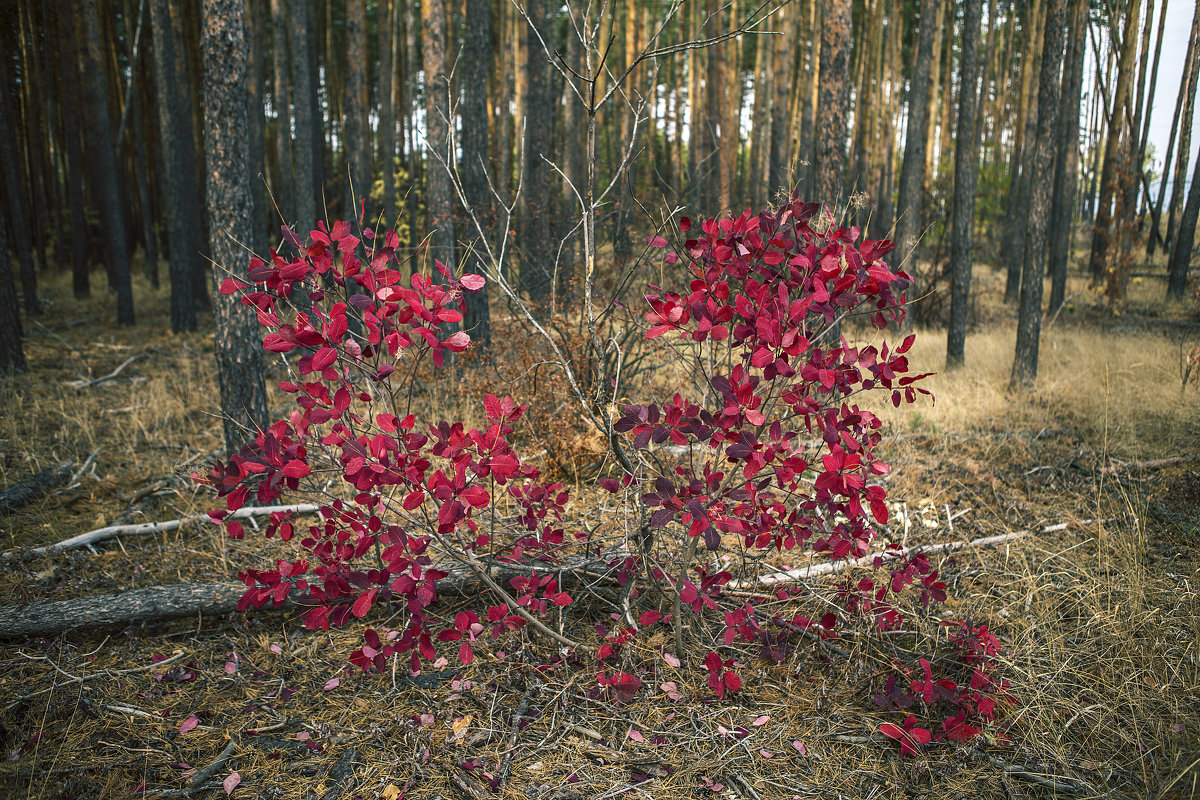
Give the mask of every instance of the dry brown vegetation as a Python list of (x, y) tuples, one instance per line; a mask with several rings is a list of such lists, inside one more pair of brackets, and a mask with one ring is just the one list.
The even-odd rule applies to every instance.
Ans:
[[(744, 691), (715, 703), (697, 670), (673, 669), (646, 640), (631, 656), (656, 675), (630, 704), (586, 698), (596, 670), (553, 663), (554, 647), (536, 639), (502, 653), (484, 646), (470, 668), (415, 680), (400, 672), (360, 676), (343, 673), (344, 656), (360, 642), (361, 624), (332, 634), (306, 631), (280, 611), (0, 644), (1, 795), (18, 797), (137, 797), (188, 797), (198, 769), (218, 765), (190, 796), (224, 796), (219, 782), (235, 769), (242, 781), (234, 797), (615, 797), (869, 797), (1200, 797), (1200, 390), (1181, 386), (1181, 345), (1188, 344), (1183, 307), (1160, 310), (1161, 283), (1133, 287), (1127, 312), (1113, 319), (1080, 282), (1066, 311), (1044, 333), (1038, 389), (1018, 396), (1006, 392), (1014, 332), (1007, 310), (995, 301), (998, 274), (979, 275), (977, 314), (984, 326), (967, 338), (967, 370), (929, 379), (938, 402), (884, 413), (893, 435), (883, 450), (894, 467), (889, 496), (910, 513), (909, 543), (971, 538), (1028, 529), (1036, 533), (1010, 544), (940, 557), (952, 600), (932, 616), (913, 615), (902, 638), (934, 647), (946, 638), (939, 617), (987, 622), (1005, 643), (1006, 673), (1020, 702), (1007, 719), (1009, 741), (934, 746), (909, 759), (876, 733), (879, 722), (896, 720), (870, 702), (870, 689), (884, 667), (869, 636), (841, 641), (850, 658), (802, 647), (782, 666), (761, 662), (745, 651)], [(142, 325), (132, 330), (114, 328), (107, 298), (77, 303), (63, 285), (48, 287), (49, 309), (26, 333), (30, 375), (0, 383), (0, 485), (8, 485), (56, 463), (99, 455), (77, 484), (0, 518), (3, 551), (42, 545), (106, 524), (172, 519), (203, 511), (211, 501), (187, 479), (221, 446), (207, 335), (167, 336), (163, 297), (141, 290)], [(211, 527), (191, 525), (169, 534), (113, 540), (89, 550), (8, 559), (0, 581), (0, 605), (92, 595), (148, 585), (226, 580), (264, 558), (261, 540), (225, 541)], [(910, 355), (915, 365), (942, 370), (945, 335), (927, 330)], [(144, 353), (114, 380), (81, 390), (65, 382), (106, 375), (128, 357)], [(474, 404), (440, 388), (430, 396), (453, 412), (475, 415)], [(595, 516), (602, 503), (586, 484), (576, 494), (576, 511)], [(1052, 534), (1037, 533), (1047, 525), (1097, 519)], [(563, 473), (589, 476), (574, 463), (550, 465)], [(452, 618), (458, 601), (448, 597), (438, 612)], [(674, 681), (680, 700), (671, 700), (660, 684)], [(193, 714), (201, 724), (184, 734), (179, 727)]]

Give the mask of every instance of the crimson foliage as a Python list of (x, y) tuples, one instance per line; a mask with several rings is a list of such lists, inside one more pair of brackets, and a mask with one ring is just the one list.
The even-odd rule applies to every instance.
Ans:
[[(899, 406), (924, 393), (905, 356), (913, 341), (852, 346), (839, 332), (852, 315), (877, 332), (901, 317), (909, 276), (885, 265), (891, 242), (858, 241), (859, 230), (820, 225), (817, 205), (795, 201), (776, 212), (702, 221), (696, 234), (685, 217), (677, 249), (657, 235), (648, 244), (667, 249), (664, 272), (677, 284), (649, 288), (646, 335), (684, 378), (671, 398), (624, 406), (613, 428), (623, 439), (625, 472), (600, 481), (609, 492), (634, 494), (642, 510), (642, 547), (601, 552), (624, 584), (644, 570), (677, 596), (673, 614), (652, 608), (610, 630), (601, 624), (596, 690), (619, 702), (635, 696), (642, 686), (625, 645), (644, 630), (685, 613), (723, 620), (719, 635), (726, 648), (739, 641), (759, 644), (763, 658), (784, 661), (798, 636), (832, 638), (847, 620), (865, 620), (884, 630), (904, 622), (897, 598), (908, 590), (924, 605), (945, 599), (945, 585), (924, 556), (909, 557), (897, 544), (875, 552), (871, 543), (887, 529), (886, 464), (876, 456), (882, 422), (861, 403), (878, 394)], [(273, 514), (265, 535), (298, 540), (309, 557), (243, 572), (243, 608), (293, 600), (305, 608), (305, 626), (324, 629), (366, 616), (381, 602), (400, 614), (396, 629), (370, 629), (350, 660), (365, 671), (404, 655), (413, 669), (437, 655), (436, 641), (457, 643), (459, 661), (470, 664), (479, 639), (505, 637), (574, 600), (552, 576), (564, 557), (581, 548), (563, 531), (568, 494), (522, 461), (509, 439), (526, 406), (489, 394), (483, 400), (486, 427), (468, 429), (460, 422), (419, 418), (411, 408), (414, 366), (427, 357), (436, 365), (470, 345), (469, 335), (455, 329), (463, 293), (482, 289), (482, 276), (452, 274), (439, 263), (437, 280), (418, 273), (406, 280), (397, 256), (398, 237), (339, 223), (313, 231), (305, 242), (284, 228), (289, 253), (251, 262), (246, 280), (228, 278), (220, 289), (256, 309), (268, 352), (299, 353), (294, 378), (279, 385), (296, 396), (296, 409), (204, 477), (226, 504), (210, 516), (238, 538), (245, 530), (227, 515), (251, 501), (268, 504), (288, 492), (341, 482), (321, 508), (321, 521), (301, 528), (285, 514)], [(724, 592), (732, 577), (719, 560), (694, 557), (700, 543), (715, 556), (808, 548), (827, 559), (873, 557), (874, 576), (838, 585), (839, 614), (782, 616)], [(443, 624), (430, 611), (450, 557), (460, 562), (501, 561), (528, 571), (488, 592), (489, 600)], [(980, 716), (992, 684), (985, 663), (975, 665), (986, 682), (970, 681), (974, 695), (934, 680), (923, 660), (925, 683), (911, 692), (928, 705), (949, 697), (962, 714), (946, 721), (951, 739), (980, 730), (966, 723)], [(702, 660), (710, 689), (719, 697), (742, 688), (735, 659), (711, 649)], [(883, 729), (908, 751), (930, 734), (909, 723)], [(880, 697), (903, 700), (893, 680)]]

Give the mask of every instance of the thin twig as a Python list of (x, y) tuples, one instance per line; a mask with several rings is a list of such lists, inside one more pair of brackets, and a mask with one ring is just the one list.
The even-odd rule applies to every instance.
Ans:
[(110, 373), (100, 378), (89, 380), (78, 380), (65, 382), (65, 385), (77, 389), (90, 388), (114, 379), (119, 376), (124, 369), (132, 363), (146, 357), (147, 353), (143, 352), (130, 357), (123, 362), (115, 369)]
[[(32, 555), (39, 555), (56, 551), (84, 547), (109, 538), (126, 535), (146, 535), (176, 530), (186, 523), (211, 519), (206, 513), (168, 521), (130, 525), (116, 525), (90, 531), (53, 544), (24, 551), (6, 551), (0, 555), (1, 559), (11, 559), (23, 552)], [(307, 514), (317, 511), (320, 507), (314, 504), (297, 504), (243, 508), (233, 512), (225, 519), (243, 519), (277, 513)]]

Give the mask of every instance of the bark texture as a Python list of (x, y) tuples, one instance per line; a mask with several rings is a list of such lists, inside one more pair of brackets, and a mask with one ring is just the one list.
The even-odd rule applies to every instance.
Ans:
[[(461, 89), (462, 162), (460, 166), (462, 189), (468, 204), (486, 232), (493, 224), (492, 206), (486, 166), (488, 162), (488, 70), (490, 62), (491, 0), (467, 0), (465, 20), (464, 71)], [(470, 335), (477, 348), (485, 350), (491, 346), (491, 335), (487, 285), (483, 290), (465, 295), (463, 327)], [(472, 271), (479, 271), (476, 264), (465, 266)]]
[(815, 169), (816, 200), (833, 208), (842, 201), (849, 102), (852, 28), (850, 0), (821, 0), (822, 20), (820, 51), (820, 78), (817, 113), (818, 124)]
[(553, 251), (550, 246), (550, 218), (552, 210), (548, 176), (549, 168), (543, 158), (554, 158), (551, 148), (555, 120), (554, 105), (550, 91), (549, 63), (542, 42), (548, 35), (546, 0), (531, 0), (525, 4), (528, 18), (521, 23), (524, 29), (524, 62), (525, 90), (522, 100), (524, 122), (521, 169), (522, 190), (519, 199), (517, 236), (519, 253), (521, 287), (536, 304), (550, 301), (555, 270)]
[(950, 263), (951, 267), (951, 302), (947, 344), (947, 367), (962, 366), (964, 359), (965, 335), (973, 265), (973, 235), (977, 177), (977, 133), (975, 123), (978, 95), (976, 87), (978, 74), (978, 45), (982, 13), (982, 0), (965, 0), (963, 7), (964, 14), (961, 41), (961, 62), (960, 101), (956, 128), (955, 171)]
[(208, 219), (211, 241), (215, 331), (214, 346), (218, 372), (226, 451), (231, 454), (270, 424), (256, 316), (251, 308), (219, 294), (219, 285), (228, 274), (245, 279), (248, 256), (241, 243), (250, 241), (253, 234), (253, 205), (247, 157), (249, 148), (247, 139), (246, 48), (243, 0), (203, 0), (202, 48), (205, 92), (204, 129), (209, 168), (207, 176)]
[(1169, 271), (1168, 296), (1182, 297), (1188, 276), (1190, 262), (1193, 251), (1198, 215), (1200, 215), (1200, 158), (1197, 158), (1193, 173), (1185, 207), (1181, 216), (1179, 231), (1174, 242), (1168, 267)]
[[(240, 583), (206, 583), (148, 587), (114, 594), (59, 601), (35, 601), (15, 606), (0, 607), (0, 640), (53, 635), (66, 632), (134, 625), (200, 615), (222, 615), (234, 612), (247, 587)], [(450, 574), (437, 583), (439, 595), (467, 595), (481, 591), (481, 584), (472, 572), (461, 565), (438, 566)], [(563, 568), (557, 575), (561, 589), (570, 589), (585, 581), (593, 583), (608, 570), (603, 561), (586, 561)], [(517, 575), (527, 576), (529, 569), (497, 564), (492, 567), (492, 578), (503, 584)], [(294, 609), (303, 605), (297, 597), (285, 602), (285, 608)], [(262, 610), (271, 610), (275, 606), (268, 605)]]
[[(424, 0), (421, 10), (423, 38), (427, 151), (427, 203), (429, 228), (431, 232), (429, 250), (433, 258), (443, 263), (451, 272), (455, 272), (455, 236), (452, 188), (449, 171), (454, 165), (454, 155), (450, 146), (450, 130), (449, 85), (446, 70), (446, 7), (443, 0)], [(435, 280), (439, 280), (438, 272), (434, 269)]]
[(1058, 104), (1067, 12), (1067, 0), (1049, 0), (1045, 27), (1038, 93), (1039, 109), (1035, 150), (1030, 183), (1030, 209), (1025, 241), (1024, 269), (1022, 275), (1016, 351), (1010, 382), (1011, 389), (1031, 386), (1037, 375), (1048, 223), (1053, 185), (1053, 162), (1057, 144)]
[(155, 80), (163, 170), (162, 191), (165, 206), (170, 257), (169, 261), (171, 326), (173, 332), (192, 331), (197, 329), (194, 274), (199, 256), (201, 234), (197, 193), (196, 156), (191, 124), (191, 113), (183, 55), (176, 46), (178, 36), (176, 32), (181, 23), (177, 0), (151, 0), (151, 13), (154, 41)]
[(119, 325), (132, 326), (135, 321), (130, 272), (130, 265), (117, 156), (112, 134), (109, 100), (104, 71), (105, 53), (100, 43), (97, 0), (85, 0), (80, 24), (84, 38), (85, 52), (83, 73), (87, 106), (85, 138), (88, 143), (87, 162), (90, 166), (93, 197), (100, 219), (102, 241), (111, 267), (117, 299), (117, 320)]
[(0, 375), (26, 372), (27, 367), (23, 349), (23, 333), (12, 270), (5, 238), (4, 224), (0, 224)]
[(903, 264), (915, 250), (920, 232), (921, 208), (921, 189), (924, 179), (926, 139), (923, 133), (925, 129), (931, 80), (930, 65), (936, 32), (934, 7), (939, 0), (922, 0), (917, 49), (908, 98), (908, 113), (904, 154), (898, 189), (896, 235), (897, 257)]
[(1071, 25), (1064, 68), (1061, 114), (1055, 163), (1053, 199), (1049, 232), (1050, 238), (1048, 265), (1051, 281), (1050, 312), (1055, 313), (1064, 304), (1068, 261), (1072, 236), (1072, 223), (1077, 185), (1079, 124), (1084, 58), (1086, 43), (1087, 8), (1086, 0), (1072, 0)]

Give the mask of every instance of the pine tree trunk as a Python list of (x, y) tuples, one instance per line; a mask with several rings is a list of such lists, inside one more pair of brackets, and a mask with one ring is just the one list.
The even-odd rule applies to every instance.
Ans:
[(1181, 216), (1180, 225), (1168, 266), (1169, 275), (1168, 290), (1168, 297), (1181, 298), (1186, 287), (1190, 262), (1192, 256), (1198, 217), (1200, 213), (1200, 158), (1197, 158), (1185, 207)]
[(23, 332), (13, 275), (5, 234), (4, 225), (0, 223), (0, 375), (24, 373), (27, 367), (22, 344)]
[(31, 221), (28, 215), (29, 201), (25, 194), (28, 183), (23, 174), (17, 131), (17, 126), (21, 120), (13, 96), (14, 83), (9, 54), (7, 51), (0, 66), (0, 174), (5, 184), (3, 194), (5, 207), (10, 225), (14, 233), (16, 249), (21, 269), (22, 293), (27, 314), (40, 315), (40, 307), (37, 295), (37, 280), (30, 237)]
[(928, 98), (931, 81), (930, 67), (936, 31), (934, 24), (935, 16), (934, 7), (940, 0), (922, 0), (917, 47), (908, 97), (908, 111), (904, 153), (899, 181), (895, 240), (897, 244), (897, 261), (911, 272), (913, 266), (910, 262), (920, 235), (921, 209), (921, 190), (924, 178), (926, 138), (924, 134), (929, 105)]
[(1067, 21), (1067, 0), (1049, 0), (1044, 31), (1038, 92), (1038, 119), (1029, 190), (1029, 223), (1025, 238), (1025, 265), (1022, 276), (1016, 350), (1009, 387), (1015, 389), (1031, 386), (1037, 377), (1038, 353), (1042, 316), (1042, 303), (1048, 223), (1053, 188), (1054, 158), (1058, 135), (1060, 80)]
[[(395, 176), (396, 126), (394, 95), (396, 87), (394, 61), (396, 0), (379, 0), (377, 25), (378, 31), (379, 69), (377, 84), (379, 101), (379, 123), (377, 152), (378, 168), (382, 170), (382, 181), (383, 195), (381, 207), (373, 211), (389, 221), (395, 219)], [(484, 76), (486, 80), (486, 58)]]
[(112, 134), (109, 100), (103, 70), (104, 57), (99, 38), (99, 18), (95, 0), (85, 0), (78, 26), (83, 35), (84, 47), (83, 74), (87, 108), (85, 138), (89, 144), (88, 155), (94, 199), (99, 211), (102, 241), (112, 267), (117, 298), (117, 320), (119, 325), (130, 326), (135, 323), (128, 250), (116, 152)]
[[(487, 170), (489, 142), (488, 117), (488, 69), (490, 61), (491, 0), (467, 0), (465, 23), (464, 51), (470, 55), (463, 64), (464, 72), (461, 85), (462, 162), (460, 166), (462, 189), (470, 210), (486, 231), (490, 231), (494, 223)], [(487, 284), (482, 291), (465, 294), (463, 326), (478, 349), (487, 350), (491, 348), (491, 335)], [(567, 98), (571, 108), (575, 107), (574, 98)], [(476, 231), (470, 230), (471, 237), (478, 235)]]
[(248, 167), (251, 184), (250, 192), (253, 206), (251, 218), (251, 236), (247, 243), (255, 253), (265, 257), (267, 253), (267, 228), (268, 210), (267, 199), (264, 189), (264, 178), (266, 174), (265, 131), (266, 124), (264, 98), (265, 76), (264, 25), (266, 0), (246, 0), (245, 29), (247, 44), (247, 68), (246, 87), (248, 110)]
[[(1184, 97), (1183, 111), (1179, 123), (1179, 144), (1174, 175), (1172, 182), (1170, 203), (1167, 209), (1167, 225), (1164, 246), (1174, 249), (1175, 220), (1182, 207), (1190, 153), (1190, 139), (1198, 84), (1200, 84), (1200, 44), (1193, 48), (1187, 87)], [(1193, 38), (1200, 37), (1200, 2), (1196, 6), (1192, 34)]]
[[(313, 111), (316, 95), (316, 88), (312, 79), (314, 53), (309, 44), (308, 14), (308, 0), (288, 0), (287, 5), (288, 42), (290, 69), (289, 77), (292, 96), (292, 116), (294, 120), (293, 159), (293, 207), (284, 210), (287, 219), (296, 221), (297, 233), (303, 241), (315, 226), (317, 219), (316, 195), (318, 185), (318, 166), (314, 156), (322, 146), (318, 120)], [(286, 171), (287, 166), (281, 162), (281, 171)]]
[(170, 248), (171, 324), (172, 332), (193, 331), (197, 329), (194, 277), (195, 264), (200, 248), (199, 209), (195, 171), (195, 152), (186, 82), (183, 78), (183, 55), (176, 47), (179, 38), (173, 31), (180, 24), (178, 5), (171, 7), (172, 0), (151, 0), (156, 89), (161, 149), (164, 169), (162, 195), (165, 201)]
[(763, 178), (768, 183), (768, 192), (772, 194), (781, 190), (790, 193), (796, 189), (796, 183), (790, 173), (792, 154), (790, 144), (789, 88), (792, 84), (793, 42), (787, 32), (787, 26), (798, 20), (800, 7), (784, 5), (776, 14), (778, 28), (786, 33), (773, 39), (772, 86), (774, 97), (771, 107), (771, 137), (769, 143), (769, 162)]
[(363, 199), (370, 196), (372, 180), (369, 139), (368, 116), (369, 105), (368, 92), (366, 16), (366, 0), (347, 0), (345, 29), (347, 60), (346, 98), (343, 117), (344, 153), (350, 184), (345, 194), (347, 204), (342, 214), (359, 220)]
[(951, 302), (947, 344), (947, 368), (962, 366), (964, 359), (965, 336), (973, 263), (973, 236), (977, 175), (977, 134), (975, 127), (978, 69), (978, 45), (982, 13), (982, 0), (965, 0), (961, 47), (960, 99), (955, 136), (955, 169), (950, 261), (951, 269)]
[(1061, 110), (1055, 164), (1053, 197), (1049, 231), (1050, 245), (1048, 260), (1048, 270), (1051, 276), (1050, 313), (1056, 313), (1064, 303), (1077, 185), (1079, 145), (1079, 121), (1088, 19), (1086, 0), (1072, 0), (1071, 24), (1064, 70)]
[(1007, 207), (1007, 225), (1005, 248), (1007, 270), (1004, 302), (1012, 304), (1019, 301), (1028, 217), (1030, 171), (1036, 143), (1034, 139), (1039, 111), (1035, 94), (1038, 85), (1039, 57), (1043, 47), (1045, 4), (1044, 0), (1035, 0), (1028, 28), (1025, 32), (1027, 48), (1023, 58), (1017, 143), (1014, 147), (1010, 164), (1010, 186)]
[(540, 41), (548, 38), (547, 6), (544, 0), (531, 0), (526, 4), (527, 20), (522, 20), (524, 60), (522, 66), (524, 89), (521, 100), (523, 131), (520, 174), (523, 187), (518, 202), (518, 225), (517, 239), (520, 269), (520, 285), (534, 303), (544, 303), (552, 299), (555, 266), (550, 241), (549, 220), (552, 200), (549, 189), (548, 166), (543, 158), (554, 158), (550, 151), (551, 137), (555, 122), (554, 105), (550, 93), (549, 63)]
[[(455, 240), (452, 189), (448, 171), (454, 163), (449, 136), (450, 115), (448, 79), (446, 72), (446, 10), (442, 0), (426, 0), (422, 3), (423, 47), (425, 83), (425, 110), (428, 153), (426, 165), (428, 223), (431, 233), (429, 250), (432, 258), (442, 262), (451, 272), (455, 272)], [(437, 271), (433, 271), (435, 281), (439, 279)]]
[[(1169, 0), (1163, 0), (1161, 7), (1158, 30), (1152, 64), (1150, 68), (1150, 81), (1148, 96), (1153, 99), (1156, 91), (1163, 37), (1166, 23)], [(1139, 211), (1144, 224), (1147, 212), (1151, 214), (1153, 225), (1147, 236), (1147, 258), (1153, 257), (1155, 242), (1159, 234), (1158, 227), (1158, 219), (1148, 190)], [(1150, 123), (1153, 116), (1153, 102), (1144, 117), (1142, 132), (1140, 139), (1139, 150), (1143, 159), (1147, 148), (1149, 135)]]
[(1094, 283), (1099, 283), (1107, 268), (1113, 213), (1112, 207), (1118, 187), (1117, 173), (1122, 152), (1120, 144), (1126, 133), (1124, 111), (1131, 89), (1134, 59), (1137, 48), (1135, 35), (1137, 30), (1141, 5), (1136, 2), (1131, 4), (1125, 21), (1116, 87), (1109, 115), (1108, 133), (1102, 170), (1099, 202), (1089, 261), (1089, 267)]
[(819, 113), (817, 136), (815, 200), (836, 210), (843, 200), (845, 160), (845, 144), (849, 106), (849, 74), (851, 39), (851, 0), (821, 0), (822, 17), (819, 96), (817, 106)]
[(55, 3), (51, 12), (58, 63), (56, 82), (62, 118), (66, 190), (70, 214), (72, 282), (75, 299), (86, 298), (90, 293), (90, 282), (83, 171), (83, 158), (81, 150), (78, 112), (80, 105), (78, 90), (80, 80), (78, 51), (76, 47), (77, 38), (67, 9)]
[(1167, 182), (1166, 177), (1171, 169), (1173, 152), (1184, 102), (1189, 93), (1192, 72), (1191, 65), (1196, 55), (1196, 49), (1200, 44), (1200, 33), (1197, 28), (1200, 24), (1200, 5), (1194, 13), (1190, 38), (1185, 57), (1181, 80), (1171, 124), (1167, 147), (1163, 160), (1162, 174), (1160, 178), (1157, 202), (1152, 205), (1152, 230), (1147, 242), (1147, 257), (1153, 257), (1157, 243), (1165, 244), (1161, 238), (1161, 218), (1164, 207)]
[(263, 376), (260, 339), (254, 310), (219, 294), (219, 287), (227, 275), (245, 279), (248, 261), (242, 243), (252, 240), (254, 207), (248, 163), (248, 99), (246, 90), (247, 46), (244, 28), (245, 11), (242, 0), (203, 0), (202, 53), (205, 103), (204, 114), (205, 149), (210, 167), (207, 173), (207, 211), (211, 238), (213, 309), (215, 327), (214, 346), (227, 453), (233, 453), (271, 423)]
[(273, 71), (272, 104), (275, 115), (275, 137), (277, 168), (274, 189), (275, 201), (285, 220), (293, 219), (298, 209), (293, 179), (291, 112), (289, 93), (289, 70), (287, 21), (288, 17), (287, 0), (270, 0), (271, 10), (272, 60)]

